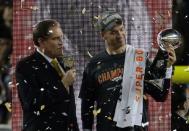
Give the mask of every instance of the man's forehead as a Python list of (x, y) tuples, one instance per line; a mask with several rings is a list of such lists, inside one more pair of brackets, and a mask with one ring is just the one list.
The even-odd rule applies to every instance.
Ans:
[(48, 31), (48, 35), (50, 36), (59, 35), (63, 35), (63, 32), (61, 28), (59, 27), (51, 27)]
[(114, 31), (124, 28), (124, 25), (122, 24), (120, 25), (116, 25), (111, 29), (108, 31)]

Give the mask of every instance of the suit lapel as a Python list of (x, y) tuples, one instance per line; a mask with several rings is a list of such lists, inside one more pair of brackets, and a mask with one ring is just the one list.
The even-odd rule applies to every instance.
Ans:
[[(47, 75), (51, 75), (53, 77), (57, 80), (61, 80), (61, 78), (57, 72), (54, 68), (49, 62), (49, 61), (46, 60), (41, 54), (36, 51), (34, 54), (35, 58), (38, 63), (38, 64), (41, 68), (42, 73), (47, 72)], [(63, 90), (68, 93), (62, 82), (61, 82)], [(63, 66), (62, 63), (59, 65)]]

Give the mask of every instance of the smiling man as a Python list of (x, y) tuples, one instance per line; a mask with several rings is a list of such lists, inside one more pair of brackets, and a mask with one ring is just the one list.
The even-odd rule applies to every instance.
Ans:
[(72, 86), (75, 80), (75, 69), (65, 70), (64, 63), (60, 58), (63, 54), (63, 33), (59, 23), (54, 20), (45, 20), (40, 22), (34, 27), (33, 34), (33, 40), (36, 47), (36, 51), (31, 55), (25, 58), (18, 63), (16, 69), (16, 80), (18, 84), (18, 93), (23, 111), (23, 131), (42, 131), (46, 130), (59, 131), (63, 130), (66, 131), (78, 131), (78, 127), (76, 117), (75, 100)]
[[(157, 65), (158, 57), (155, 58), (155, 63), (151, 64), (150, 63), (147, 58), (147, 54), (144, 50), (140, 49), (136, 49), (130, 45), (126, 44), (126, 34), (125, 29), (122, 18), (119, 14), (114, 11), (108, 11), (103, 13), (98, 21), (97, 26), (100, 30), (102, 38), (105, 42), (105, 50), (100, 53), (92, 58), (85, 69), (83, 74), (83, 78), (80, 92), (81, 104), (81, 113), (84, 131), (92, 131), (94, 117), (97, 117), (97, 126), (96, 124), (97, 131), (145, 131), (148, 129), (142, 127), (143, 123), (147, 123), (147, 106), (146, 101), (142, 98), (145, 98), (145, 93), (149, 94), (158, 101), (164, 101), (168, 93), (168, 90), (170, 86), (170, 80), (172, 71), (171, 66), (176, 60), (175, 53), (173, 47), (169, 47), (168, 52), (163, 52), (159, 49), (159, 55), (164, 57), (165, 61), (162, 63), (164, 68), (159, 68)], [(163, 83), (160, 87), (149, 81), (156, 79), (163, 79)]]

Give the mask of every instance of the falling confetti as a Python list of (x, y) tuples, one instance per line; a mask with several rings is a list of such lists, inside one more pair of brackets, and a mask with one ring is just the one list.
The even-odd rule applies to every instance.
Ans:
[(109, 120), (113, 120), (112, 119), (110, 116), (106, 118)]
[(82, 36), (83, 32), (81, 28), (79, 31)]
[(159, 121), (163, 120), (162, 119), (162, 116), (159, 116)]
[(167, 11), (168, 13), (168, 17), (171, 17), (171, 14), (169, 10)]
[(52, 128), (48, 126), (48, 128), (47, 126), (45, 130), (51, 130)]
[(85, 14), (86, 10), (86, 8), (83, 8), (82, 13), (83, 14)]
[(149, 122), (145, 122), (147, 123), (142, 123), (142, 127), (145, 127), (149, 125)]
[(36, 114), (38, 117), (40, 114), (40, 112), (38, 111), (33, 113)]
[(45, 107), (45, 105), (42, 105), (40, 108), (41, 112)]
[(28, 50), (31, 50), (31, 46), (30, 47), (29, 45)]
[(28, 81), (24, 80), (25, 83), (28, 83), (26, 82)]
[(178, 12), (180, 11), (175, 11), (176, 14), (180, 13)]
[(8, 82), (8, 85), (12, 85), (13, 82)]
[(42, 88), (39, 90), (44, 91), (44, 88)]
[(10, 113), (11, 111), (11, 103), (10, 102), (6, 102), (5, 105), (5, 106)]
[(62, 115), (67, 116), (68, 116), (68, 114), (64, 112), (63, 111)]
[(98, 16), (94, 16), (94, 19), (99, 20), (101, 18), (99, 14)]
[(97, 109), (99, 110), (93, 110), (93, 115), (96, 116), (101, 112), (101, 108)]
[(55, 86), (52, 87), (56, 90), (59, 89)]
[(91, 58), (93, 57), (89, 51), (87, 51), (88, 56)]

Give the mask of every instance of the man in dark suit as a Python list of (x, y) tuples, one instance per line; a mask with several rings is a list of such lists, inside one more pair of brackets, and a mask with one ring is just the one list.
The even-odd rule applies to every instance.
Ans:
[[(75, 69), (65, 70), (63, 62), (59, 59), (63, 54), (63, 33), (61, 29), (60, 25), (57, 21), (53, 20), (45, 20), (38, 23), (35, 27), (33, 31), (33, 40), (36, 47), (36, 51), (31, 55), (25, 58), (18, 63), (16, 69), (16, 78), (18, 89), (18, 93), (21, 103), (23, 111), (23, 131), (42, 131), (46, 130), (57, 131), (79, 131), (76, 117), (76, 111), (74, 94), (72, 85), (75, 80)], [(53, 66), (52, 61), (58, 65), (58, 69)]]

